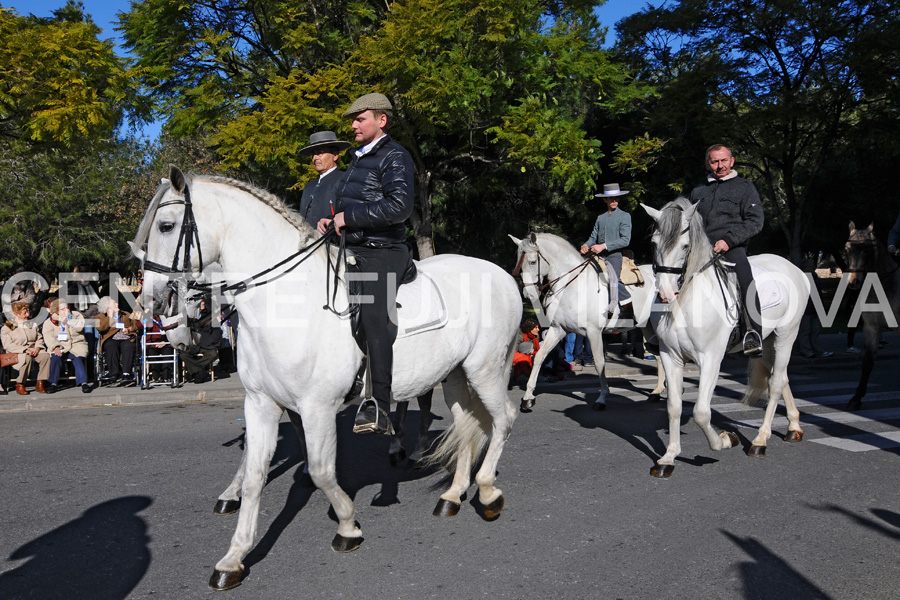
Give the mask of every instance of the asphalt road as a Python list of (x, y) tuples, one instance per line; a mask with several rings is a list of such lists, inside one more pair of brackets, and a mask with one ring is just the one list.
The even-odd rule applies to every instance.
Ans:
[[(797, 445), (781, 441), (787, 425), (778, 422), (765, 459), (745, 455), (763, 411), (737, 404), (741, 388), (741, 361), (728, 361), (714, 404), (714, 426), (738, 432), (743, 448), (714, 453), (686, 414), (681, 423), (683, 453), (670, 480), (653, 479), (648, 472), (666, 445), (666, 406), (644, 401), (650, 378), (614, 379), (609, 410), (595, 413), (588, 406), (595, 379), (585, 377), (544, 387), (533, 413), (520, 415), (500, 463), (498, 482), (506, 497), (506, 509), (497, 521), (485, 522), (473, 507), (474, 485), (458, 517), (440, 520), (430, 514), (447, 481), (443, 473), (389, 467), (386, 440), (350, 434), (353, 406), (339, 414), (340, 442), (338, 471), (341, 484), (355, 501), (365, 540), (358, 551), (340, 555), (329, 548), (337, 527), (325, 498), (301, 471), (296, 439), (286, 419), (262, 504), (258, 542), (245, 562), (249, 570), (242, 587), (215, 593), (206, 586), (214, 565), (226, 552), (237, 518), (212, 515), (213, 505), (241, 459), (242, 404), (235, 399), (4, 413), (0, 417), (0, 598), (82, 599), (165, 598), (349, 598), (410, 599), (631, 598), (897, 599), (900, 512), (897, 481), (900, 447), (900, 400), (896, 360), (877, 364), (869, 401), (860, 414), (840, 410), (856, 384), (858, 360), (802, 364), (792, 370), (792, 385), (802, 405), (805, 440)], [(435, 397), (435, 434), (449, 422), (439, 390)], [(691, 407), (691, 375), (686, 390), (686, 409)]]

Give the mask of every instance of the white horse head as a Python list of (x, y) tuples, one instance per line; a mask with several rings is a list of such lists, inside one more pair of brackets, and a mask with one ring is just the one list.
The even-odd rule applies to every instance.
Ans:
[(517, 255), (517, 265), (512, 276), (521, 275), (523, 286), (523, 292), (527, 299), (533, 303), (539, 302), (540, 288), (549, 273), (549, 265), (546, 259), (542, 257), (537, 244), (537, 235), (533, 232), (522, 241), (509, 234), (509, 236), (518, 247), (519, 251)]
[(692, 205), (686, 197), (680, 197), (666, 205), (660, 210), (640, 204), (656, 224), (651, 239), (653, 250), (653, 262), (659, 296), (663, 303), (673, 302), (679, 295), (689, 259), (707, 253), (708, 241), (703, 233), (702, 224), (696, 218), (696, 205)]

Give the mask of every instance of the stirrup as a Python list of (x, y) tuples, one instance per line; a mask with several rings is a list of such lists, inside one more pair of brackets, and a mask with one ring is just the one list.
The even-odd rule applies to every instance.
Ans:
[(762, 352), (762, 337), (757, 331), (750, 329), (745, 334), (743, 340), (743, 354), (747, 356), (759, 356)]
[(373, 399), (368, 399), (360, 403), (355, 419), (353, 428), (353, 432), (358, 434), (371, 433), (386, 435), (394, 435), (394, 430), (389, 416), (385, 411), (381, 409), (377, 401)]

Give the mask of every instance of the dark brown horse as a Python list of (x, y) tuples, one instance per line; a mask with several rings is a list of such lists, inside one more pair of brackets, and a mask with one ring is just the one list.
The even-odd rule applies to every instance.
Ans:
[(846, 244), (849, 268), (849, 286), (853, 289), (863, 288), (859, 300), (878, 305), (878, 310), (866, 310), (861, 313), (862, 317), (865, 346), (861, 376), (856, 392), (847, 405), (847, 410), (858, 410), (862, 407), (861, 401), (867, 390), (868, 381), (873, 369), (880, 334), (887, 329), (897, 329), (900, 318), (900, 265), (888, 252), (885, 244), (877, 239), (873, 232), (873, 224), (865, 229), (857, 229), (852, 221), (849, 224), (849, 238)]

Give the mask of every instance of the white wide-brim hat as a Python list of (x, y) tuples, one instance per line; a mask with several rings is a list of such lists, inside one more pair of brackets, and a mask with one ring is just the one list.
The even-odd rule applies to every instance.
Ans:
[(628, 191), (621, 190), (618, 183), (611, 184), (605, 184), (603, 187), (603, 192), (595, 195), (595, 197), (607, 198), (608, 197), (615, 197), (625, 195), (629, 193)]

